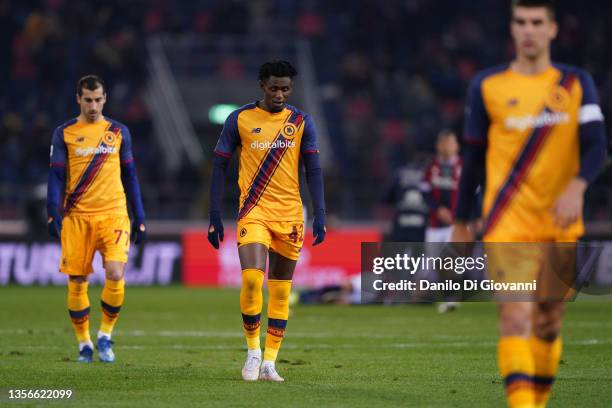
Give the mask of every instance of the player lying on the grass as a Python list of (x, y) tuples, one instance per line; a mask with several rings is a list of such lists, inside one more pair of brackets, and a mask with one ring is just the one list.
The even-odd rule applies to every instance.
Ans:
[(606, 145), (602, 114), (593, 80), (587, 72), (581, 69), (551, 62), (550, 45), (557, 33), (553, 0), (513, 0), (511, 30), (516, 49), (516, 59), (509, 64), (485, 71), (476, 76), (469, 87), (466, 114), (464, 161), (453, 241), (466, 242), (474, 238), (467, 224), (476, 187), (484, 179), (483, 214), (485, 218), (484, 237), (485, 242), (530, 242), (534, 244), (516, 253), (497, 253), (488, 260), (489, 277), (500, 281), (518, 279), (525, 282), (538, 278), (538, 290), (532, 302), (498, 302), (500, 337), (498, 345), (498, 365), (505, 384), (508, 405), (512, 407), (545, 407), (558, 369), (561, 353), (561, 322), (564, 310), (563, 293), (551, 291), (547, 283), (561, 270), (555, 269), (553, 274), (544, 262), (537, 243), (548, 242), (575, 242), (583, 233), (582, 213), (584, 190), (595, 179), (605, 161)]
[[(286, 103), (293, 89), (293, 79), (298, 73), (287, 61), (272, 61), (262, 65), (259, 72), (259, 83), (263, 93), (263, 99), (246, 105), (231, 113), (227, 119), (215, 149), (214, 167), (211, 182), (210, 225), (207, 238), (215, 248), (219, 248), (219, 241), (223, 241), (224, 232), (221, 217), (221, 201), (226, 170), (233, 152), (238, 148), (240, 164), (238, 180), (240, 195), (237, 229), (238, 250), (242, 272), (242, 285), (240, 295), (240, 305), (248, 352), (242, 372), (245, 381), (261, 380), (284, 381), (275, 370), (275, 362), (287, 324), (292, 277), (303, 241), (304, 227), (302, 203), (299, 188), (299, 163), (301, 158), (305, 165), (307, 182), (314, 208), (313, 234), (316, 238), (313, 245), (321, 243), (325, 237), (325, 213), (323, 193), (323, 182), (314, 124), (310, 116)], [(262, 291), (266, 262), (269, 257), (268, 286), (269, 295), (268, 310), (268, 324), (263, 361), (260, 346), (260, 323), (263, 300)]]
[[(100, 361), (113, 362), (115, 358), (112, 349), (111, 335), (124, 299), (124, 274), (131, 238), (137, 244), (145, 239), (145, 216), (131, 146), (132, 142), (130, 132), (126, 126), (102, 115), (102, 110), (106, 101), (105, 82), (98, 76), (89, 75), (78, 80), (76, 100), (80, 107), (80, 115), (55, 129), (52, 140), (47, 202), (49, 235), (61, 239), (62, 250), (60, 271), (69, 275), (67, 301), (69, 312), (79, 345), (79, 362), (91, 362), (93, 357), (93, 345), (90, 338), (89, 325), (90, 304), (88, 294), (88, 275), (93, 272), (92, 263), (96, 250), (100, 251), (104, 264), (106, 279), (101, 296), (102, 318), (97, 340)], [(128, 217), (127, 202), (131, 207), (133, 218), (132, 226)]]

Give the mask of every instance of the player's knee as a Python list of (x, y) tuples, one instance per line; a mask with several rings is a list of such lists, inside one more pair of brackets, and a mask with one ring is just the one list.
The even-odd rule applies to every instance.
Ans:
[(264, 275), (262, 271), (257, 269), (245, 269), (242, 273), (242, 289), (250, 293), (260, 291), (263, 285), (263, 281)]
[(123, 267), (119, 266), (111, 266), (106, 268), (106, 279), (116, 281), (118, 281), (124, 278), (124, 271)]
[(290, 285), (269, 285), (269, 289), (268, 287), (270, 297), (275, 299), (279, 301), (280, 302), (287, 302), (290, 295)]
[(555, 321), (553, 322), (548, 322), (544, 325), (538, 325), (534, 328), (534, 332), (537, 337), (544, 340), (548, 341), (552, 341), (556, 339), (559, 335), (561, 330), (561, 321)]
[(543, 304), (539, 305), (534, 321), (534, 332), (539, 338), (547, 340), (554, 340), (560, 333), (561, 329), (561, 325), (564, 309), (562, 303), (557, 303), (555, 304)]
[(526, 337), (529, 336), (531, 329), (531, 315), (524, 310), (517, 308), (508, 308), (506, 309), (502, 308), (500, 315), (500, 332), (502, 336), (522, 336)]

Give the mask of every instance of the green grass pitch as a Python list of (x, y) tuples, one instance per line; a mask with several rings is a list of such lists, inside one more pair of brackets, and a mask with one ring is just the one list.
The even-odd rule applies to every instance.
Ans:
[[(234, 290), (188, 289), (177, 286), (162, 288), (127, 288), (127, 299), (114, 335), (117, 362), (113, 364), (94, 363), (87, 365), (75, 363), (76, 345), (66, 310), (64, 288), (24, 287), (0, 287), (0, 406), (156, 407), (160, 406), (195, 407), (203, 406), (366, 407), (503, 407), (504, 395), (495, 360), (496, 340), (496, 317), (494, 305), (489, 303), (465, 303), (458, 312), (440, 316), (432, 306), (297, 306), (292, 311), (277, 367), (286, 383), (243, 382), (240, 373), (245, 354), (238, 303), (238, 292)], [(612, 301), (597, 299), (569, 304), (564, 328), (565, 353), (549, 407), (612, 407)], [(7, 389), (73, 389), (75, 394), (71, 401), (7, 401)], [(99, 286), (90, 289), (92, 335), (96, 332), (100, 316)]]

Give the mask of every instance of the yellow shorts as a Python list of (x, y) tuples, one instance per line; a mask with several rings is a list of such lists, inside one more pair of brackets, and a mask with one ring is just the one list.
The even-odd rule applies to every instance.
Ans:
[(60, 266), (60, 271), (69, 275), (87, 275), (93, 272), (92, 263), (96, 250), (100, 251), (104, 262), (113, 261), (127, 263), (130, 244), (130, 221), (128, 216), (116, 215), (94, 215), (88, 216), (70, 215), (63, 219), (61, 235), (61, 242), (62, 254)]
[(304, 241), (304, 224), (302, 220), (294, 221), (266, 221), (251, 219), (240, 219), (237, 224), (237, 237), (238, 247), (252, 243), (260, 243), (266, 246), (270, 250), (279, 253), (280, 255), (292, 260), (297, 260)]
[(575, 295), (576, 267), (576, 243), (538, 243), (532, 242), (530, 243), (485, 243), (485, 251), (487, 258), (487, 270), (488, 278), (500, 283), (523, 283), (536, 282), (536, 289), (532, 291), (508, 293), (498, 293), (506, 300), (511, 300), (515, 296), (519, 300), (526, 300), (525, 296), (531, 297), (533, 301), (556, 301), (569, 300)]

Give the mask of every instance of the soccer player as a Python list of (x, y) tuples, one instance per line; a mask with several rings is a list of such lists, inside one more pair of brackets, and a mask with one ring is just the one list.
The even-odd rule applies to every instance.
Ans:
[[(89, 75), (78, 80), (76, 100), (80, 107), (80, 115), (55, 129), (52, 139), (47, 199), (48, 227), (50, 235), (61, 240), (62, 253), (60, 271), (69, 275), (67, 305), (79, 345), (79, 362), (93, 362), (93, 345), (90, 338), (89, 325), (90, 304), (88, 294), (88, 275), (93, 272), (92, 263), (96, 249), (101, 252), (104, 263), (106, 281), (101, 295), (102, 317), (97, 337), (97, 345), (100, 362), (113, 362), (115, 358), (112, 348), (111, 334), (124, 300), (124, 274), (131, 238), (137, 244), (144, 240), (146, 235), (145, 216), (131, 146), (132, 142), (130, 132), (126, 126), (102, 115), (102, 110), (106, 101), (106, 88), (103, 80), (99, 76)], [(126, 196), (134, 216), (131, 227), (126, 204)]]
[(453, 215), (456, 205), (459, 182), (462, 166), (462, 160), (459, 154), (459, 146), (455, 132), (449, 129), (444, 129), (439, 132), (436, 147), (436, 156), (431, 162), (426, 169), (422, 186), (430, 210), (429, 215), (429, 222), (426, 232), (425, 242), (446, 242), (450, 239), (453, 220)]
[[(509, 64), (482, 72), (473, 79), (468, 90), (465, 130), (464, 166), (460, 183), (460, 194), (453, 233), (453, 242), (467, 242), (474, 238), (468, 222), (474, 193), (479, 183), (484, 183), (483, 214), (485, 218), (484, 242), (576, 242), (583, 232), (582, 214), (584, 190), (596, 177), (606, 159), (606, 140), (602, 115), (594, 83), (590, 75), (582, 69), (551, 62), (550, 45), (557, 33), (553, 0), (513, 0), (511, 7), (511, 32), (516, 48), (516, 58)], [(560, 333), (564, 304), (559, 300), (535, 299), (531, 302), (498, 302), (500, 337), (498, 345), (498, 365), (505, 384), (507, 402), (510, 407), (545, 407), (559, 364), (562, 349)], [(524, 272), (510, 262), (502, 272), (509, 276)], [(517, 257), (514, 261), (524, 265), (525, 259)], [(537, 265), (538, 259), (527, 260)]]
[[(429, 207), (429, 221), (425, 235), (425, 242), (448, 242), (451, 236), (453, 219), (453, 214), (456, 208), (458, 188), (462, 165), (462, 160), (459, 154), (459, 146), (455, 132), (450, 129), (442, 129), (438, 135), (436, 146), (436, 156), (427, 167), (423, 178), (422, 189), (425, 193), (425, 198)], [(445, 313), (456, 310), (459, 306), (458, 302), (452, 300), (452, 294), (443, 293), (443, 301), (438, 306), (438, 312)], [(438, 271), (438, 281), (444, 281), (447, 277), (445, 271)]]
[[(262, 65), (259, 72), (259, 84), (263, 92), (263, 99), (244, 106), (231, 113), (227, 119), (214, 151), (215, 155), (210, 191), (210, 225), (207, 238), (215, 248), (219, 248), (219, 241), (223, 241), (224, 230), (221, 218), (221, 201), (226, 170), (232, 153), (238, 148), (240, 165), (238, 179), (240, 198), (237, 225), (238, 250), (242, 272), (242, 283), (240, 295), (240, 306), (248, 351), (242, 374), (244, 380), (284, 381), (275, 370), (275, 362), (284, 334), (288, 317), (291, 282), (304, 237), (303, 209), (299, 189), (299, 162), (301, 158), (305, 166), (307, 183), (314, 207), (313, 234), (315, 238), (313, 245), (322, 243), (326, 235), (323, 184), (315, 127), (311, 117), (286, 102), (293, 89), (293, 79), (298, 73), (287, 61), (271, 61)], [(260, 345), (260, 323), (263, 300), (262, 289), (267, 258), (269, 259), (268, 280), (268, 323), (263, 360)]]
[(384, 193), (383, 202), (388, 205), (393, 206), (395, 213), (392, 222), (392, 227), (389, 236), (389, 240), (395, 242), (423, 242), (425, 238), (428, 208), (424, 198), (421, 183), (423, 176), (422, 166), (409, 163), (399, 169), (394, 176), (391, 184)]

